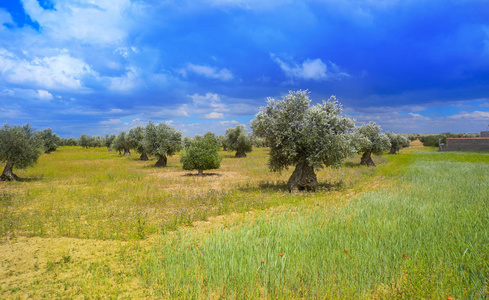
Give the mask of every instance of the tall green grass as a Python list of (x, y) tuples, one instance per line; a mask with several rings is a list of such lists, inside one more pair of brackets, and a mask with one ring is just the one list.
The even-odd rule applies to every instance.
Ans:
[[(365, 194), (344, 206), (338, 207), (319, 203), (314, 206), (307, 204), (296, 206), (284, 211), (270, 211), (260, 217), (241, 220), (229, 228), (220, 228), (202, 236), (191, 231), (179, 231), (175, 237), (164, 235), (157, 246), (137, 258), (138, 273), (142, 280), (157, 296), (176, 298), (258, 298), (287, 299), (291, 298), (342, 299), (378, 298), (435, 299), (488, 299), (489, 292), (489, 165), (473, 158), (485, 159), (485, 154), (443, 154), (434, 152), (413, 155), (415, 162), (405, 171), (397, 186)], [(464, 162), (463, 155), (474, 162)]]

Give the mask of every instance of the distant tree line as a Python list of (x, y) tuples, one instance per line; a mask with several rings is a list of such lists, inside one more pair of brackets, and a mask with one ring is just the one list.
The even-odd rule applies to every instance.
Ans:
[(444, 133), (433, 135), (421, 135), (420, 134), (419, 139), (423, 144), (423, 146), (434, 147), (439, 147), (440, 140), (442, 144), (446, 144), (447, 137), (448, 138), (474, 138), (479, 137), (479, 134), (475, 133), (459, 133), (455, 134), (455, 133), (446, 132)]

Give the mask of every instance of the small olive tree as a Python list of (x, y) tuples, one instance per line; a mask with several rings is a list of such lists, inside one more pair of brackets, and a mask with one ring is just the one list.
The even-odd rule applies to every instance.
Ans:
[(397, 154), (401, 148), (408, 147), (410, 144), (409, 139), (400, 134), (398, 134), (391, 132), (385, 132), (388, 137), (390, 141), (391, 145), (390, 149), (389, 154)]
[(112, 144), (116, 137), (115, 134), (111, 134), (110, 136), (107, 134), (106, 133), (104, 140), (104, 145), (107, 147), (109, 151), (112, 151), (112, 147), (111, 149)]
[(42, 143), (44, 149), (44, 153), (49, 154), (54, 151), (56, 151), (56, 150), (61, 142), (59, 136), (53, 133), (51, 128), (47, 128), (41, 131), (38, 131), (38, 135)]
[(136, 126), (138, 127), (131, 128), (128, 134), (129, 138), (135, 146), (138, 153), (140, 153), (140, 160), (144, 161), (148, 161), (149, 159), (143, 142), (145, 134), (145, 128), (141, 126)]
[(246, 133), (246, 131), (243, 126), (239, 125), (234, 128), (230, 128), (226, 130), (225, 137), (225, 145), (227, 146), (227, 150), (236, 151), (235, 157), (247, 157), (246, 152), (252, 152), (252, 141), (250, 137)]
[(151, 120), (146, 127), (146, 131), (145, 136), (143, 140), (143, 145), (147, 152), (147, 154), (155, 156), (157, 160), (155, 167), (167, 167), (167, 156), (171, 156), (182, 149), (182, 134), (174, 128), (164, 123), (154, 124)]
[(113, 141), (111, 148), (115, 150), (119, 151), (119, 154), (124, 153), (121, 155), (126, 156), (131, 156), (130, 149), (135, 147), (135, 142), (125, 131), (121, 131), (116, 137)]
[(222, 160), (218, 153), (220, 146), (218, 141), (216, 137), (213, 133), (209, 132), (203, 136), (200, 140), (194, 141), (191, 144), (182, 155), (180, 160), (183, 165), (183, 170), (198, 170), (198, 175), (203, 177), (203, 171), (205, 170), (216, 169), (220, 168), (220, 164)]
[(256, 136), (264, 138), (270, 150), (269, 168), (273, 171), (280, 171), (294, 165), (295, 169), (287, 184), (289, 190), (315, 190), (318, 184), (315, 170), (325, 166), (340, 167), (344, 159), (352, 155), (355, 150), (351, 142), (351, 133), (354, 127), (354, 121), (347, 117), (341, 116), (341, 106), (333, 95), (328, 101), (314, 106), (310, 106), (309, 91), (301, 91), (291, 92), (281, 100), (276, 100), (269, 98), (267, 106), (262, 109), (251, 122), (251, 127)]
[(371, 157), (372, 154), (377, 155), (382, 155), (384, 151), (390, 148), (390, 141), (387, 135), (381, 132), (381, 127), (377, 124), (373, 122), (369, 122), (368, 124), (365, 124), (357, 128), (354, 139), (355, 143), (358, 153), (362, 153), (360, 165), (371, 166), (375, 167), (375, 163), (373, 161)]
[(223, 135), (219, 135), (218, 137), (217, 135), (217, 140), (219, 144), (223, 151), (227, 151), (226, 137)]
[(22, 126), (10, 126), (6, 124), (0, 129), (0, 162), (6, 162), (5, 167), (0, 177), (0, 181), (12, 181), (19, 180), (19, 177), (13, 173), (13, 167), (23, 169), (34, 164), (42, 153), (42, 141), (31, 126), (30, 124)]
[(85, 134), (82, 134), (80, 137), (79, 141), (78, 139), (79, 146), (83, 147), (84, 148), (89, 148), (90, 146), (90, 137)]

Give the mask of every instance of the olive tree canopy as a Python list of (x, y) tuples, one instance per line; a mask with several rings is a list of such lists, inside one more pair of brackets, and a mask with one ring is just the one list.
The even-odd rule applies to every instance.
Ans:
[(408, 139), (402, 135), (391, 132), (386, 132), (386, 134), (390, 140), (391, 146), (389, 153), (390, 154), (397, 154), (401, 148), (408, 147), (410, 143)]
[(225, 137), (225, 144), (228, 150), (236, 151), (235, 157), (246, 157), (246, 152), (252, 152), (252, 141), (250, 137), (246, 133), (246, 131), (242, 125), (238, 125), (234, 128), (230, 128), (226, 130)]
[(154, 167), (166, 167), (167, 163), (167, 156), (171, 156), (182, 149), (182, 134), (174, 128), (164, 123), (154, 124), (151, 120), (146, 127), (146, 131), (145, 136), (143, 140), (144, 149), (146, 149), (147, 154), (155, 156), (158, 159)]
[(137, 152), (141, 154), (140, 156), (140, 160), (144, 161), (148, 161), (149, 159), (147, 155), (147, 153), (144, 147), (144, 143), (143, 142), (145, 134), (145, 128), (141, 126), (136, 126), (138, 127), (131, 128), (128, 134), (129, 138), (133, 143), (136, 148)]
[(116, 137), (113, 141), (111, 148), (120, 152), (118, 153), (121, 154), (123, 150), (123, 156), (131, 156), (130, 149), (135, 147), (136, 146), (135, 142), (131, 137), (131, 136), (124, 131), (121, 131)]
[(281, 100), (268, 99), (268, 105), (262, 109), (251, 122), (251, 127), (256, 136), (264, 138), (270, 149), (269, 167), (273, 171), (280, 171), (294, 165), (295, 169), (287, 184), (290, 191), (296, 189), (301, 190), (306, 189), (315, 190), (318, 184), (314, 170), (325, 166), (340, 167), (344, 159), (352, 154), (355, 150), (351, 143), (351, 132), (354, 127), (354, 121), (347, 117), (341, 116), (341, 106), (333, 95), (329, 100), (313, 106), (310, 106), (309, 91), (301, 91), (291, 92)]
[(358, 153), (362, 153), (361, 163), (359, 164), (369, 166), (376, 166), (371, 157), (371, 154), (380, 155), (391, 146), (390, 141), (387, 135), (381, 132), (381, 127), (377, 124), (373, 122), (370, 122), (359, 127), (358, 127), (355, 133), (355, 142)]
[(222, 159), (218, 153), (220, 147), (218, 141), (216, 137), (212, 132), (208, 132), (200, 139), (196, 141), (193, 141), (190, 145), (182, 155), (180, 160), (183, 165), (183, 170), (198, 170), (198, 175), (203, 176), (203, 170), (216, 169), (220, 168), (220, 164)]
[(112, 151), (112, 147), (111, 149), (112, 144), (116, 137), (115, 134), (111, 134), (110, 136), (107, 134), (106, 133), (104, 140), (104, 145), (110, 150), (108, 151)]
[(51, 128), (47, 128), (43, 130), (38, 132), (38, 135), (42, 143), (44, 150), (46, 154), (50, 154), (52, 151), (56, 151), (61, 141), (59, 137), (59, 136), (54, 133), (53, 133)]
[(34, 164), (42, 153), (42, 142), (30, 124), (22, 126), (10, 126), (6, 123), (0, 130), (0, 162), (7, 162), (0, 178), (0, 181), (17, 180), (20, 178), (13, 173), (13, 167), (23, 169)]
[(89, 148), (90, 146), (90, 136), (89, 138), (86, 134), (82, 134), (80, 137), (80, 139), (78, 141), (80, 146), (85, 148)]

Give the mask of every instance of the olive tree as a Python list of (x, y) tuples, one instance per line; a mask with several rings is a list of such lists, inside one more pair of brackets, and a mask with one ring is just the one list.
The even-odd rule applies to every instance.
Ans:
[(294, 165), (295, 169), (287, 184), (289, 190), (315, 190), (318, 184), (315, 169), (319, 169), (325, 166), (340, 167), (345, 158), (352, 155), (355, 150), (351, 142), (351, 133), (354, 127), (354, 121), (347, 117), (341, 116), (341, 106), (333, 95), (328, 101), (312, 106), (309, 97), (309, 91), (301, 91), (291, 92), (281, 100), (268, 99), (268, 105), (261, 110), (251, 122), (251, 127), (256, 136), (264, 138), (270, 149), (269, 167), (271, 171), (280, 171)]
[(219, 144), (223, 151), (227, 151), (226, 137), (223, 135), (219, 135), (218, 137), (217, 135), (217, 140)]
[(137, 152), (141, 154), (140, 156), (140, 160), (144, 161), (148, 161), (149, 159), (147, 155), (147, 153), (144, 147), (144, 143), (143, 142), (145, 134), (145, 128), (141, 126), (136, 126), (138, 127), (131, 128), (128, 134), (129, 135), (129, 139), (132, 141), (136, 148)]
[(391, 145), (390, 149), (389, 154), (397, 154), (401, 148), (408, 147), (410, 143), (408, 139), (402, 135), (391, 132), (385, 132), (388, 137), (390, 141)]
[(381, 132), (381, 127), (377, 124), (373, 122), (369, 122), (368, 124), (365, 124), (357, 128), (355, 134), (355, 142), (358, 153), (362, 153), (360, 165), (372, 166), (375, 167), (375, 163), (373, 161), (371, 157), (372, 154), (377, 155), (381, 155), (385, 151), (390, 148), (391, 144), (389, 139), (387, 135)]
[(121, 131), (116, 137), (113, 142), (111, 148), (118, 151), (120, 155), (121, 154), (123, 150), (123, 156), (131, 156), (130, 149), (135, 147), (135, 143), (133, 139), (124, 131)]
[(189, 148), (192, 142), (192, 138), (188, 136), (184, 136), (186, 137), (183, 137), (182, 143), (184, 148), (187, 149)]
[(216, 169), (220, 168), (220, 164), (222, 159), (218, 153), (220, 146), (218, 141), (216, 137), (212, 132), (208, 132), (199, 140), (192, 142), (182, 155), (180, 160), (183, 165), (183, 170), (198, 170), (198, 175), (203, 177), (203, 170)]
[(154, 124), (151, 120), (146, 127), (146, 131), (145, 136), (143, 140), (144, 147), (149, 155), (156, 156), (157, 160), (155, 167), (167, 167), (167, 156), (171, 156), (182, 149), (182, 134), (174, 128), (164, 123)]
[(115, 134), (111, 134), (110, 136), (107, 134), (106, 133), (104, 140), (104, 145), (107, 147), (109, 151), (112, 151), (112, 147), (111, 149), (112, 144), (116, 137)]
[(34, 164), (42, 153), (42, 142), (30, 124), (22, 126), (10, 126), (6, 123), (0, 130), (0, 162), (7, 162), (0, 177), (0, 181), (12, 181), (19, 180), (19, 177), (13, 173), (13, 167), (23, 169)]
[(234, 128), (227, 129), (225, 135), (227, 150), (236, 151), (235, 157), (246, 157), (246, 152), (252, 152), (252, 141), (250, 137), (246, 133), (246, 131), (243, 126), (238, 125)]
[(51, 128), (47, 128), (43, 130), (38, 132), (38, 136), (42, 143), (42, 145), (46, 154), (50, 154), (52, 151), (56, 151), (61, 141), (59, 137), (59, 136), (54, 133), (53, 133)]
[(83, 134), (79, 137), (81, 138), (78, 140), (80, 146), (85, 148), (89, 148), (90, 146), (90, 137), (85, 134)]

